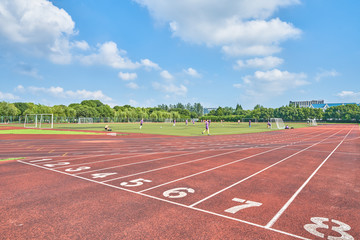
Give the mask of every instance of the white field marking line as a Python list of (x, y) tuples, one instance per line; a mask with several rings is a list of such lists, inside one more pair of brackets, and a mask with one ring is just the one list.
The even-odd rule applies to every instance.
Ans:
[(192, 160), (186, 162), (182, 162), (180, 163), (167, 166), (153, 169), (137, 173), (111, 179), (103, 181), (104, 182), (114, 181), (115, 180), (124, 178), (137, 175), (146, 173), (156, 171), (173, 167), (186, 164), (195, 162), (211, 158), (233, 153), (245, 150), (249, 148), (244, 148), (240, 149), (228, 152), (218, 154), (201, 158)]
[[(214, 170), (225, 166), (229, 165), (246, 160), (250, 158), (258, 156), (270, 152), (286, 147), (287, 146), (280, 146), (282, 147), (275, 148), (259, 153), (246, 157), (230, 162), (219, 166), (202, 171), (194, 174), (190, 175), (168, 182), (162, 184), (146, 189), (140, 191), (138, 192), (143, 192), (157, 188), (168, 184), (182, 180), (198, 175)], [(250, 149), (252, 148), (248, 148), (246, 149)]]
[[(153, 152), (151, 153), (145, 153), (133, 155), (121, 157), (119, 158), (114, 158), (103, 160), (96, 161), (83, 163), (76, 164), (72, 164), (64, 166), (62, 166), (54, 168), (54, 169), (63, 168), (73, 167), (78, 166), (82, 166), (88, 164), (98, 163), (103, 162), (114, 161), (116, 160), (130, 158), (143, 156), (157, 154), (160, 152)], [(61, 160), (64, 161), (66, 162), (66, 160)]]
[(341, 145), (352, 130), (353, 129), (350, 129), (346, 136), (343, 139), (333, 150), (318, 167), (309, 177), (303, 184), (294, 194), (279, 211), (267, 224), (265, 227), (267, 228), (271, 228), (273, 225), (281, 216), (289, 206), (294, 200), (297, 196), (308, 183), (318, 171), (326, 162), (338, 148)]
[(204, 151), (206, 150), (200, 150), (200, 151), (180, 154), (168, 156), (166, 157), (159, 158), (148, 160), (143, 161), (139, 162), (125, 164), (123, 165), (119, 165), (105, 168), (93, 170), (92, 171), (88, 171), (75, 174), (73, 175), (77, 175), (84, 174), (92, 172), (101, 171), (103, 170), (115, 168), (129, 166), (139, 164), (151, 162), (165, 159), (170, 158), (182, 156), (187, 155), (199, 153)]
[(190, 209), (209, 214), (221, 217), (239, 222), (266, 230), (268, 230), (286, 235), (305, 240), (310, 240), (310, 239), (283, 231), (272, 228), (266, 228), (263, 226), (258, 224), (243, 220), (231, 217), (213, 212), (198, 208), (171, 201), (150, 195), (144, 193), (140, 193), (132, 190), (120, 187), (102, 182), (97, 181), (83, 177), (74, 175), (69, 173), (59, 171), (55, 169), (52, 169), (48, 168), (38, 165), (33, 164), (28, 162), (24, 162), (20, 160), (17, 160), (18, 162), (29, 165), (47, 170), (53, 171), (58, 173), (70, 176), (101, 185), (121, 190), (152, 199), (158, 200), (164, 202)]
[(46, 161), (50, 161), (53, 159), (47, 159), (49, 158), (45, 159), (47, 158), (39, 160), (28, 161), (32, 163), (37, 162)]
[[(277, 162), (255, 173), (233, 184), (219, 191), (214, 193), (203, 199), (190, 205), (192, 207), (201, 203), (233, 187), (255, 176), (273, 167), (274, 166), (279, 164), (296, 155), (316, 145), (320, 144), (320, 143), (328, 138), (338, 133), (334, 133), (334, 134), (319, 142), (315, 143), (314, 144), (299, 151)], [(341, 131), (340, 129), (339, 133)]]
[[(64, 157), (62, 155), (52, 156), (46, 155), (48, 156), (42, 156), (47, 158), (51, 158), (58, 157), (63, 159), (57, 159), (47, 160), (50, 162), (55, 161), (59, 162), (64, 161), (72, 161), (84, 159), (89, 158), (100, 157), (105, 156), (109, 156), (108, 154), (94, 155), (89, 155), (87, 152), (85, 156), (77, 157), (69, 159), (67, 158), (72, 157), (72, 155)], [(137, 155), (131, 155), (130, 156), (126, 156), (124, 157), (139, 156)], [(40, 157), (34, 157), (38, 159)], [(28, 162), (32, 162), (34, 161), (30, 161)], [(38, 160), (41, 161), (43, 160)], [(121, 158), (123, 158), (122, 156)], [(71, 166), (73, 166), (72, 164)]]
[[(113, 154), (105, 154), (93, 155), (89, 155), (89, 154), (87, 151), (85, 156), (83, 156), (79, 157), (70, 159), (70, 160), (62, 159), (53, 159), (48, 161), (72, 161), (81, 159), (97, 157), (112, 155)], [(48, 156), (50, 155), (44, 157), (49, 158), (61, 157), (60, 158), (62, 157), (62, 155)], [(38, 157), (33, 157), (36, 158), (40, 158)], [(33, 161), (28, 161), (31, 162)], [(123, 152), (122, 154), (124, 154)]]

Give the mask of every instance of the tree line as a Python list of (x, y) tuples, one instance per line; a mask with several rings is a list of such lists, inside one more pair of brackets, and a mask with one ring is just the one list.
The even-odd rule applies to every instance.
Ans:
[(322, 109), (302, 108), (291, 106), (284, 106), (277, 108), (267, 108), (257, 104), (252, 110), (244, 110), (241, 105), (237, 104), (235, 108), (229, 107), (220, 107), (203, 116), (203, 106), (199, 103), (189, 104), (185, 104), (180, 103), (172, 105), (161, 104), (156, 107), (135, 107), (128, 105), (111, 107), (98, 100), (85, 100), (80, 103), (73, 103), (67, 106), (63, 105), (46, 106), (41, 104), (18, 102), (14, 103), (0, 102), (0, 116), (24, 116), (27, 114), (52, 114), (56, 117), (77, 119), (82, 117), (101, 118), (110, 118), (116, 121), (137, 121), (141, 119), (152, 121), (163, 121), (167, 119), (175, 119), (179, 121), (187, 119), (192, 119), (196, 118), (203, 119), (209, 119), (213, 121), (237, 121), (243, 119), (256, 119), (259, 121), (266, 121), (270, 118), (281, 118), (285, 121), (302, 121), (310, 119), (314, 119), (328, 121), (355, 122), (359, 122), (360, 118), (360, 105), (352, 104), (331, 107), (323, 111)]
[(307, 108), (303, 108), (292, 106), (284, 106), (277, 108), (266, 108), (260, 105), (256, 105), (253, 110), (244, 110), (238, 103), (235, 108), (229, 107), (219, 107), (215, 110), (210, 111), (210, 113), (200, 119), (209, 119), (213, 121), (237, 121), (243, 119), (256, 119), (259, 121), (266, 121), (271, 118), (281, 118), (285, 121), (305, 121), (309, 119), (314, 119), (326, 121), (343, 122), (360, 122), (360, 106), (356, 104), (351, 104), (336, 106), (328, 108), (323, 112), (323, 109)]
[(39, 104), (20, 102), (12, 103), (4, 102), (0, 102), (0, 116), (4, 117), (8, 116), (9, 117), (24, 116), (28, 114), (52, 114), (57, 118), (77, 119), (78, 118), (109, 118), (116, 121), (136, 121), (140, 119), (144, 119), (152, 121), (163, 121), (167, 119), (187, 119), (198, 118), (203, 115), (203, 107), (200, 103), (188, 104), (184, 105), (180, 103), (172, 105), (173, 104), (167, 105), (163, 104), (156, 107), (134, 107), (129, 105), (109, 107), (109, 105), (105, 104), (98, 100), (85, 100), (80, 103), (73, 103), (67, 106), (65, 105), (55, 105), (51, 107)]

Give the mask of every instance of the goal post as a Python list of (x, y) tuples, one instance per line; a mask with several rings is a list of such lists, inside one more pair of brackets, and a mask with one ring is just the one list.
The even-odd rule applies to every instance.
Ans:
[(93, 123), (93, 118), (79, 118), (78, 120), (78, 124), (86, 124)]
[(285, 125), (282, 119), (283, 118), (270, 118), (271, 127), (272, 129), (275, 125), (278, 129), (285, 129)]
[(253, 123), (258, 123), (258, 119), (256, 118), (243, 118), (242, 117), (241, 122), (247, 122), (251, 121)]
[(53, 128), (53, 114), (27, 114), (25, 115), (24, 128)]
[(308, 124), (311, 126), (317, 126), (317, 122), (315, 118), (313, 119), (308, 119)]

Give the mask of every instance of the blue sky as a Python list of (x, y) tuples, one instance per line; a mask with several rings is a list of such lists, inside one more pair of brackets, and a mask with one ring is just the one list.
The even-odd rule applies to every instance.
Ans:
[(233, 106), (240, 104), (246, 109), (252, 109), (257, 103), (267, 107), (278, 107), (287, 105), (289, 101), (323, 99), (327, 102), (360, 102), (360, 80), (358, 76), (360, 53), (360, 1), (316, 0), (187, 0), (180, 1), (147, 0), (0, 0), (0, 101), (15, 102), (31, 102), (49, 105), (76, 103), (86, 99), (98, 99), (111, 106), (129, 104), (133, 106), (148, 107), (164, 104), (189, 103), (200, 102), (204, 107)]

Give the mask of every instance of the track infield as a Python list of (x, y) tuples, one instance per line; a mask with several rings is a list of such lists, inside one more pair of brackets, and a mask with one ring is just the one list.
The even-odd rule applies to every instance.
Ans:
[(360, 239), (360, 125), (325, 125), (316, 127), (237, 135), (226, 135), (191, 137), (181, 137), (135, 134), (112, 136), (98, 135), (0, 135), (0, 159), (24, 158), (19, 160), (0, 161), (0, 223), (1, 239)]

